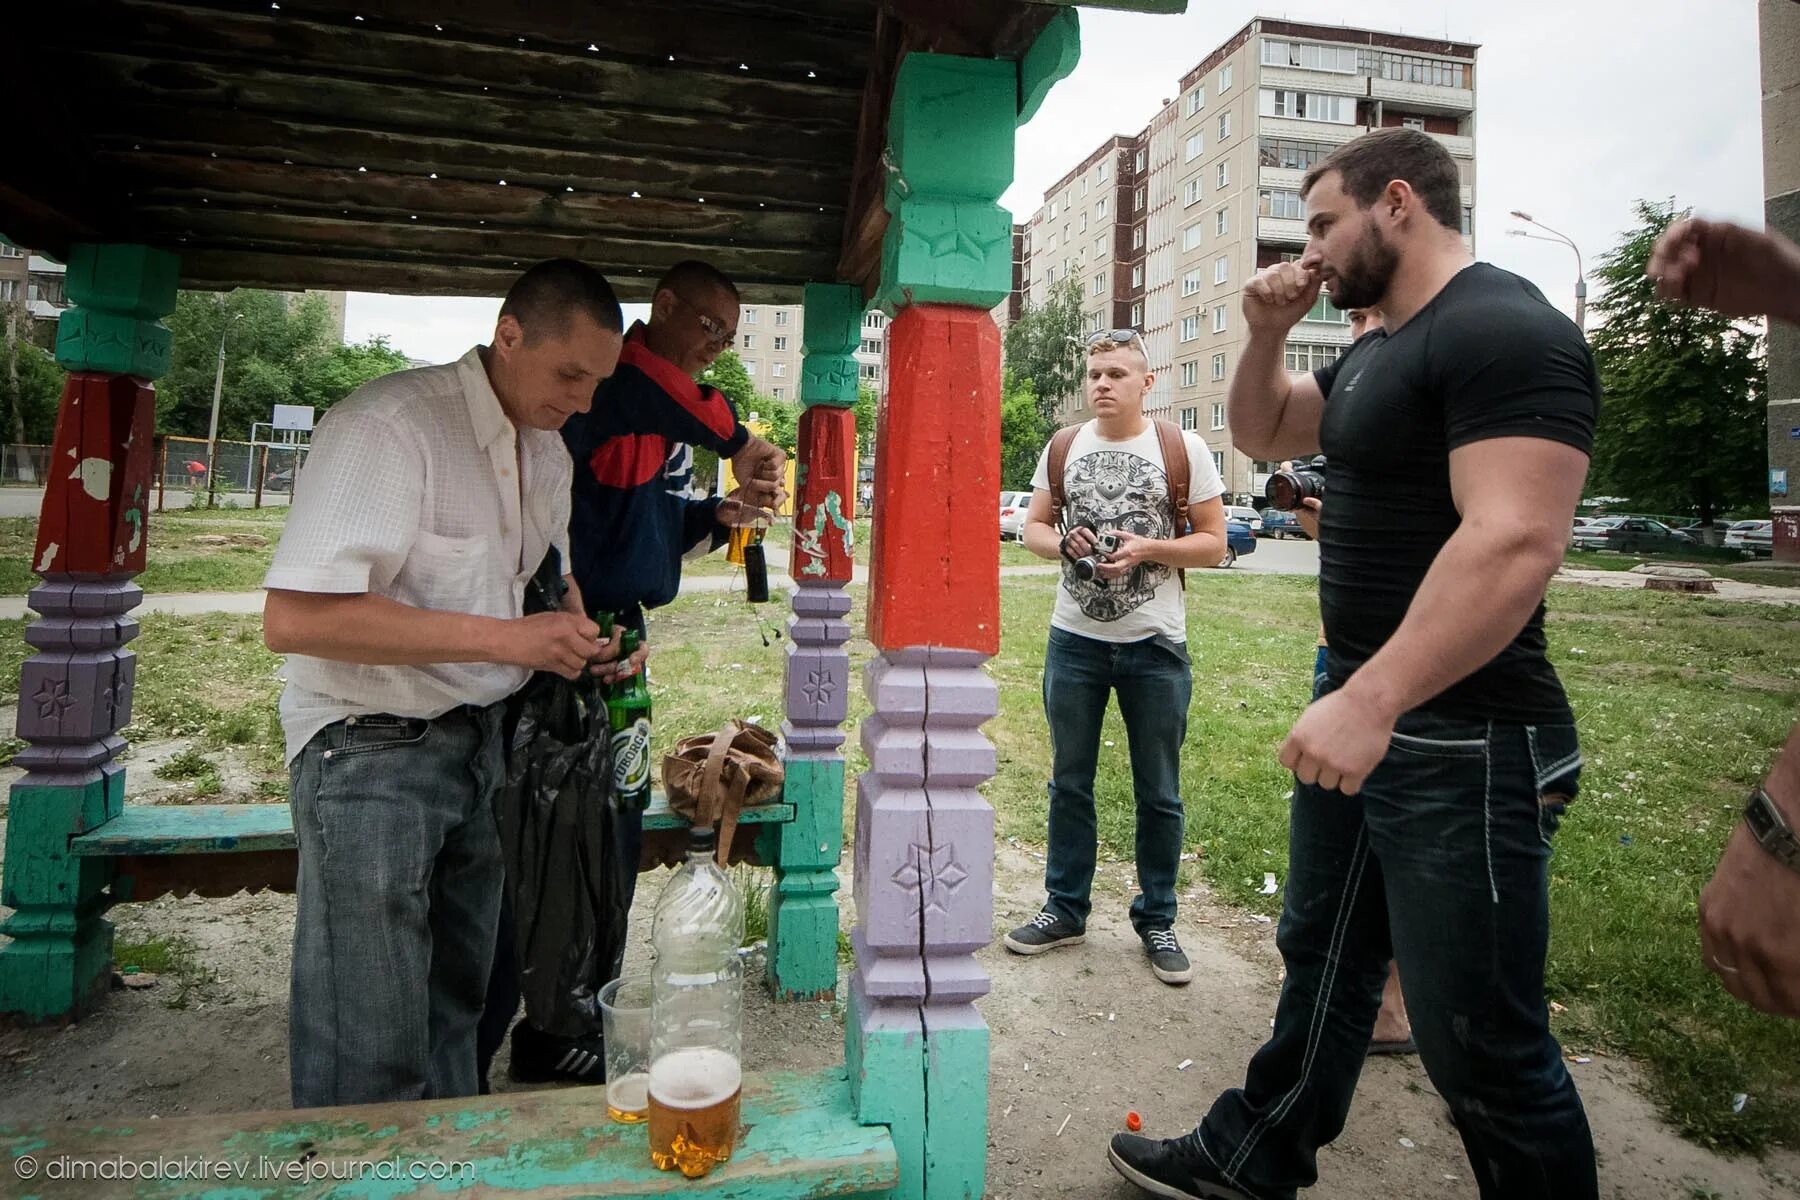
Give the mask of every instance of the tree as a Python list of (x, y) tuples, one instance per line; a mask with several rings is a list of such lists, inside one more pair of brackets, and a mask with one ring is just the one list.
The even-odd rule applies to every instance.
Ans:
[(879, 394), (872, 385), (862, 381), (858, 389), (858, 398), (853, 410), (856, 430), (858, 463), (873, 452), (879, 409)]
[(1018, 379), (1010, 368), (1003, 373), (1001, 416), (1001, 490), (1029, 490), (1039, 457), (1055, 431), (1055, 422), (1044, 415), (1031, 381)]
[(1080, 343), (1082, 292), (1078, 281), (1072, 277), (1050, 287), (1043, 307), (1027, 307), (1019, 319), (1007, 328), (1004, 345), (1004, 364), (1020, 382), (1032, 386), (1042, 417), (1053, 424), (1059, 403), (1077, 395), (1081, 384), (1082, 362)]
[(1708, 523), (1721, 513), (1760, 504), (1766, 496), (1765, 371), (1758, 334), (1730, 318), (1699, 308), (1665, 305), (1657, 300), (1645, 270), (1654, 241), (1678, 216), (1673, 205), (1641, 201), (1635, 206), (1639, 224), (1602, 258), (1596, 276), (1606, 284), (1603, 296), (1592, 306), (1602, 322), (1591, 340), (1604, 391), (1589, 484), (1590, 493), (1627, 496), (1638, 506), (1671, 513), (1691, 514)]
[(323, 411), (368, 381), (409, 367), (409, 361), (405, 355), (391, 347), (385, 335), (378, 334), (363, 343), (334, 346), (323, 356), (309, 360), (296, 380), (294, 402)]
[(48, 444), (53, 440), (56, 415), (67, 374), (55, 361), (51, 354), (30, 341), (30, 318), (23, 296), (6, 306), (4, 315), (5, 339), (0, 352), (5, 364), (0, 376), (0, 437), (13, 444)]

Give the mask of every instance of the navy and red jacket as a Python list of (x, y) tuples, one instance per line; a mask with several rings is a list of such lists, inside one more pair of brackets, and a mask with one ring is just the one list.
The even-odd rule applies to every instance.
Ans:
[(629, 330), (616, 372), (597, 388), (590, 412), (573, 415), (560, 430), (574, 464), (570, 526), (571, 568), (589, 612), (612, 611), (625, 623), (643, 629), (642, 610), (667, 604), (678, 593), (683, 553), (705, 540), (724, 540), (716, 521), (717, 497), (694, 501), (686, 494), (693, 477), (693, 446), (697, 444), (728, 458), (744, 447), (750, 435), (722, 392), (698, 383), (672, 363), (647, 348), (641, 322)]

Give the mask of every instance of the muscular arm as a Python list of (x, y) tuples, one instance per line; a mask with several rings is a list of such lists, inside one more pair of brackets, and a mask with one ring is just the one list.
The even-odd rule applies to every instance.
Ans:
[(1254, 329), (1242, 350), (1227, 393), (1227, 419), (1235, 447), (1257, 459), (1280, 460), (1318, 453), (1324, 398), (1312, 373), (1288, 373), (1284, 366), (1284, 335)]
[(1062, 533), (1051, 522), (1051, 495), (1046, 489), (1036, 489), (1032, 494), (1021, 535), (1022, 544), (1036, 556), (1054, 561), (1060, 560)]
[(1506, 647), (1530, 618), (1564, 555), (1568, 526), (1585, 479), (1589, 456), (1570, 446), (1540, 438), (1504, 437), (1473, 442), (1450, 452), (1451, 491), (1463, 521), (1435, 559), (1398, 629), (1380, 651), (1352, 676), (1344, 690), (1383, 713), (1397, 715), (1423, 703), (1486, 664)]
[(1152, 542), (1145, 557), (1168, 566), (1178, 568), (1208, 568), (1218, 566), (1226, 552), (1226, 521), (1222, 499), (1216, 497), (1189, 506), (1189, 533), (1178, 538)]

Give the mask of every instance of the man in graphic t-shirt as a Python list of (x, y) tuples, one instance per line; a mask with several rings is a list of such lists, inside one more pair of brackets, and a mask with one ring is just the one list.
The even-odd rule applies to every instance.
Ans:
[[(1097, 848), (1094, 785), (1102, 722), (1110, 694), (1116, 692), (1129, 743), (1137, 822), (1136, 853), (1140, 890), (1129, 911), (1156, 977), (1168, 984), (1186, 984), (1193, 972), (1172, 928), (1176, 910), (1175, 884), (1184, 831), (1178, 767), (1192, 689), (1180, 568), (1217, 566), (1226, 552), (1223, 486), (1210, 455), (1196, 436), (1144, 417), (1143, 401), (1154, 379), (1138, 332), (1124, 329), (1098, 332), (1088, 342), (1087, 392), (1096, 418), (1074, 431), (1072, 440), (1047, 446), (1036, 470), (1022, 541), (1034, 554), (1064, 563), (1046, 651), (1043, 691), (1052, 747), (1045, 905), (1040, 914), (1002, 938), (1009, 951), (1029, 956), (1084, 941)], [(1177, 514), (1162, 447), (1180, 445), (1185, 456), (1187, 511)], [(1060, 448), (1062, 477), (1054, 488), (1050, 473)]]

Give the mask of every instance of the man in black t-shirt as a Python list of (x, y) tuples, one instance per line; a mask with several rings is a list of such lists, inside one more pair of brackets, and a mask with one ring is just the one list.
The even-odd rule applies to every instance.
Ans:
[[(1322, 509), (1321, 604), (1328, 642), (1324, 678), (1279, 752), (1295, 775), (1285, 907), (1277, 935), (1287, 972), (1270, 1039), (1251, 1061), (1244, 1085), (1222, 1094), (1197, 1129), (1174, 1140), (1115, 1136), (1109, 1157), (1124, 1176), (1159, 1196), (1286, 1200), (1317, 1181), (1316, 1151), (1341, 1132), (1372, 1030), (1389, 954), (1404, 968), (1414, 1037), (1431, 1080), (1452, 1110), (1484, 1200), (1593, 1200), (1598, 1190), (1588, 1121), (1549, 1027), (1543, 984), (1550, 840), (1577, 786), (1581, 759), (1568, 702), (1544, 651), (1543, 600), (1585, 478), (1599, 401), (1599, 383), (1582, 334), (1523, 279), (1471, 259), (1460, 237), (1460, 183), (1454, 159), (1427, 133), (1400, 129), (1366, 135), (1310, 170), (1303, 187), (1310, 241), (1302, 259), (1261, 270), (1243, 290), (1249, 337), (1230, 387), (1227, 409), (1236, 446), (1259, 460), (1328, 454), (1330, 500)], [(1380, 307), (1387, 329), (1363, 337), (1342, 360), (1310, 376), (1283, 371), (1284, 338), (1325, 287), (1338, 308)]]

